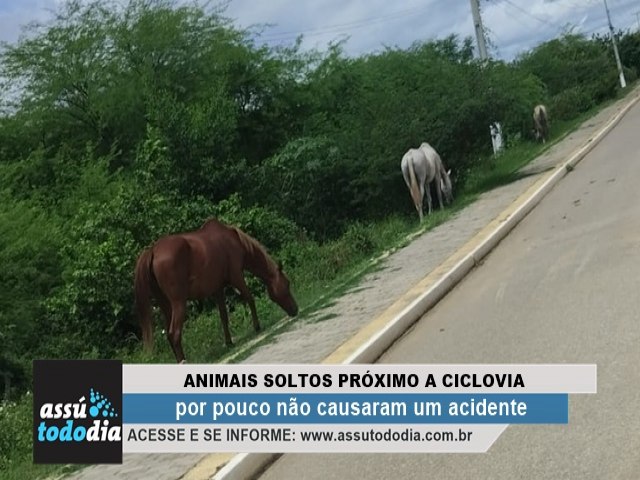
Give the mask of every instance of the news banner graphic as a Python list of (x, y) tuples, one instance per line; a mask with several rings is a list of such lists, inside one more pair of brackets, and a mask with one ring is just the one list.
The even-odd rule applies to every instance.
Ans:
[(313, 452), (486, 452), (509, 425), (548, 424), (569, 424), (568, 394), (595, 394), (597, 390), (597, 365), (186, 365), (122, 365), (122, 453), (266, 452), (274, 453)]
[(568, 395), (596, 393), (596, 365), (162, 365), (125, 365), (123, 379), (123, 448), (125, 452), (268, 452), (275, 453), (310, 452), (486, 452), (509, 424), (567, 424), (569, 420)]

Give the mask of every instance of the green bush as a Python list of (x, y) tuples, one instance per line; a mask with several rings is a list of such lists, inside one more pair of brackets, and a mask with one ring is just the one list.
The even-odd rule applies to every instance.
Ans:
[(44, 302), (53, 289), (61, 283), (62, 259), (60, 252), (64, 242), (61, 226), (53, 219), (46, 216), (27, 202), (15, 201), (5, 193), (0, 195), (0, 282), (0, 337), (3, 347), (0, 351), (0, 373), (11, 374), (13, 390), (20, 391), (27, 387), (27, 382), (31, 368), (30, 362), (34, 352), (38, 352), (42, 341), (41, 320), (45, 314)]
[(28, 391), (18, 402), (0, 402), (0, 472), (7, 470), (17, 461), (23, 461), (32, 453), (33, 417), (33, 397)]
[(625, 76), (625, 79), (627, 83), (631, 83), (636, 81), (638, 77), (638, 71), (634, 68), (623, 67), (623, 71)]
[(285, 246), (295, 244), (304, 234), (297, 224), (272, 209), (260, 206), (244, 207), (239, 195), (235, 194), (217, 204), (213, 209), (212, 216), (217, 218), (221, 221), (238, 227), (261, 242), (270, 252), (277, 252)]
[(349, 216), (349, 212), (345, 207), (350, 201), (350, 191), (348, 187), (348, 171), (338, 149), (329, 139), (321, 137), (303, 137), (290, 142), (280, 152), (264, 161), (256, 170), (252, 178), (261, 203), (269, 205), (304, 229), (313, 232), (322, 238), (339, 233)]
[(581, 87), (577, 87), (565, 90), (551, 98), (549, 105), (549, 114), (553, 119), (562, 120), (569, 120), (586, 111), (594, 105), (593, 99)]

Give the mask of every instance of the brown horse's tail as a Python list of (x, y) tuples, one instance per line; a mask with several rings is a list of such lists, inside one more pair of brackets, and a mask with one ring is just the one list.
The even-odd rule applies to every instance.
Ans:
[(153, 253), (151, 248), (147, 248), (139, 256), (135, 269), (135, 276), (134, 283), (136, 308), (142, 333), (142, 338), (144, 347), (147, 352), (151, 352), (153, 348), (153, 334), (152, 317), (151, 302), (150, 298), (151, 294), (151, 282)]

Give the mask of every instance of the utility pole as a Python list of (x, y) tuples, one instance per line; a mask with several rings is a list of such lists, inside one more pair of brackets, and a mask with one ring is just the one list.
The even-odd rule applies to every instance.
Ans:
[(612, 42), (616, 61), (619, 74), (619, 78), (622, 89), (626, 87), (626, 82), (619, 55), (615, 38), (614, 29), (612, 25), (609, 11), (607, 3), (607, 0), (604, 0), (605, 9), (607, 14), (608, 21), (610, 32)]
[(486, 45), (480, 12), (479, 4), (479, 0), (470, 0), (475, 30), (478, 46), (479, 55), (482, 61), (486, 61), (488, 57), (487, 52)]
[[(474, 26), (477, 40), (480, 59), (484, 63), (488, 60), (488, 56), (480, 12), (479, 4), (479, 0), (470, 0)], [(495, 122), (490, 125), (490, 132), (494, 154), (497, 155), (502, 150), (503, 146), (501, 125), (497, 122)]]
[(640, 31), (640, 12), (637, 12), (635, 13), (638, 25), (638, 31)]

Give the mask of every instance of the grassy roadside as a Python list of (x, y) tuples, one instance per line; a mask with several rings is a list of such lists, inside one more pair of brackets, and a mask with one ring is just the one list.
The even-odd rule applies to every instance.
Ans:
[[(410, 242), (412, 238), (447, 221), (483, 193), (521, 178), (520, 169), (574, 131), (588, 119), (627, 95), (636, 85), (631, 85), (625, 94), (593, 108), (571, 121), (552, 123), (551, 140), (544, 145), (528, 141), (516, 143), (498, 157), (480, 158), (475, 167), (468, 175), (464, 187), (456, 193), (455, 204), (441, 212), (437, 210), (419, 226), (414, 211), (408, 207), (405, 216), (394, 216), (369, 225), (356, 224), (343, 238), (325, 245), (305, 244), (297, 245), (303, 253), (289, 272), (301, 310), (297, 319), (284, 318), (280, 309), (265, 298), (257, 299), (257, 308), (264, 330), (259, 336), (252, 331), (248, 309), (242, 306), (231, 313), (232, 331), (236, 345), (230, 350), (223, 345), (217, 310), (213, 309), (207, 314), (192, 316), (185, 329), (184, 338), (188, 360), (193, 363), (227, 362), (232, 363), (240, 362), (298, 322), (306, 320), (319, 321), (326, 318), (317, 316), (318, 312), (358, 284), (366, 274), (375, 269), (383, 258)], [(139, 350), (136, 338), (134, 348), (121, 353), (120, 357), (126, 363), (150, 362), (157, 363), (174, 363), (174, 357), (160, 330), (156, 332), (156, 353), (152, 356), (147, 356)]]
[[(585, 121), (632, 91), (636, 85), (630, 85), (624, 95), (596, 107), (570, 122), (555, 122), (552, 127), (552, 141), (543, 146), (530, 142), (517, 143), (499, 157), (480, 159), (476, 167), (469, 175), (463, 188), (457, 192), (454, 205), (442, 212), (437, 211), (421, 225), (417, 225), (417, 215), (407, 206), (407, 215), (391, 217), (379, 222), (367, 225), (357, 224), (341, 239), (321, 246), (308, 241), (297, 246), (301, 252), (289, 253), (290, 274), (302, 313), (295, 321), (305, 320), (358, 284), (365, 275), (377, 267), (380, 259), (410, 242), (411, 237), (445, 222), (484, 192), (519, 179), (519, 170), (554, 144), (560, 141)], [(291, 326), (293, 322), (283, 321), (281, 311), (269, 301), (261, 298), (257, 302), (258, 312), (266, 333), (257, 340), (251, 328), (247, 309), (241, 307), (232, 312), (232, 326), (236, 347), (230, 351), (223, 345), (217, 312), (192, 316), (186, 327), (184, 342), (190, 362), (213, 363), (234, 354), (233, 362), (238, 362)], [(31, 478), (58, 477), (77, 469), (81, 466), (41, 466), (32, 464), (31, 453), (31, 395), (26, 395), (17, 403), (0, 405), (0, 445), (9, 461), (0, 464), (0, 477), (9, 480)], [(174, 363), (173, 356), (161, 331), (156, 329), (156, 352), (150, 357), (141, 352), (137, 339), (131, 339), (131, 346), (117, 355), (126, 363)]]
[[(425, 219), (422, 225), (417, 225), (414, 218), (400, 225), (393, 235), (389, 235), (389, 219), (372, 226), (374, 236), (381, 235), (380, 248), (369, 258), (355, 264), (345, 274), (337, 276), (330, 290), (320, 294), (312, 288), (309, 297), (314, 302), (306, 307), (301, 317), (295, 320), (283, 319), (273, 324), (270, 330), (259, 337), (238, 348), (221, 360), (231, 363), (238, 363), (252, 355), (258, 348), (271, 342), (273, 338), (289, 329), (296, 321), (305, 320), (327, 306), (357, 285), (365, 275), (376, 269), (382, 259), (411, 242), (414, 237), (431, 229), (447, 221), (457, 213), (472, 203), (482, 194), (495, 188), (514, 182), (524, 176), (520, 171), (531, 162), (575, 131), (587, 120), (628, 95), (636, 87), (634, 82), (625, 94), (599, 105), (570, 121), (559, 121), (552, 125), (552, 139), (544, 145), (526, 141), (518, 143), (498, 157), (483, 158), (479, 159), (478, 165), (469, 175), (462, 190), (457, 192), (454, 204), (442, 212), (436, 210), (433, 215)], [(326, 317), (315, 317), (312, 321), (323, 321)]]

